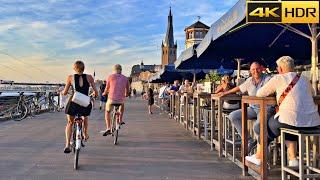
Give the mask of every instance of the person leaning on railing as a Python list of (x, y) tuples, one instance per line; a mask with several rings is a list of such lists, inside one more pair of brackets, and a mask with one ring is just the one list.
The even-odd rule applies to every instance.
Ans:
[[(317, 106), (314, 102), (311, 85), (308, 79), (294, 72), (294, 60), (288, 56), (283, 56), (276, 61), (278, 67), (277, 68), (279, 74), (271, 78), (263, 87), (258, 90), (257, 95), (259, 97), (265, 97), (276, 93), (276, 96), (278, 104), (278, 112), (274, 116), (269, 119), (267, 124), (268, 128), (268, 143), (269, 143), (280, 135), (280, 128), (289, 128), (298, 130), (302, 130), (315, 128), (320, 125), (320, 119)], [(296, 143), (297, 137), (289, 134), (286, 137), (286, 144), (288, 149), (289, 161), (289, 166), (298, 166), (298, 161), (296, 157)], [(258, 144), (257, 153), (251, 156), (247, 156), (246, 159), (257, 165), (260, 165), (261, 153), (260, 147)], [(260, 126), (253, 130), (260, 136)], [(258, 142), (260, 139), (258, 136)]]
[[(230, 90), (236, 86), (231, 82), (230, 77), (231, 76), (225, 75), (221, 78), (221, 82), (220, 84), (215, 91), (216, 95), (217, 94), (221, 92), (225, 92)], [(225, 101), (223, 104), (223, 108), (226, 109), (230, 110), (239, 109), (239, 102), (237, 101)]]

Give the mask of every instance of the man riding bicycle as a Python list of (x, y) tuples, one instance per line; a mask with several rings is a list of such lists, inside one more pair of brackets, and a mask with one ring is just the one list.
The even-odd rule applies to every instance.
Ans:
[(122, 69), (121, 65), (117, 64), (113, 66), (113, 74), (108, 77), (107, 80), (107, 84), (105, 89), (102, 95), (104, 95), (104, 96), (108, 94), (108, 99), (106, 105), (106, 111), (105, 115), (106, 123), (106, 130), (103, 134), (103, 136), (106, 136), (111, 134), (111, 123), (110, 110), (111, 112), (113, 106), (116, 105), (120, 105), (120, 115), (118, 119), (118, 124), (122, 125), (125, 124), (122, 119), (123, 118), (124, 108), (124, 103), (125, 97), (128, 97), (130, 91), (129, 82), (127, 77), (121, 74), (122, 73)]

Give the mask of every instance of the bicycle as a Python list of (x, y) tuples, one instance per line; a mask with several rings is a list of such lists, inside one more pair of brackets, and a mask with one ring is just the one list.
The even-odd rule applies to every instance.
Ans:
[(72, 136), (72, 140), (71, 147), (74, 154), (74, 169), (76, 170), (78, 169), (79, 155), (81, 147), (85, 147), (85, 146), (83, 142), (84, 137), (83, 136), (83, 123), (84, 119), (80, 116), (78, 114), (75, 118), (73, 125)]
[(111, 134), (113, 137), (114, 141), (114, 145), (117, 145), (118, 143), (118, 138), (120, 126), (118, 122), (118, 118), (120, 118), (120, 113), (119, 111), (121, 104), (112, 104), (112, 110), (111, 127)]
[(23, 92), (19, 92), (19, 99), (17, 105), (15, 105), (12, 109), (10, 113), (10, 118), (16, 121), (20, 121), (25, 118), (28, 114), (28, 106), (25, 100), (25, 96), (22, 94), (24, 94)]

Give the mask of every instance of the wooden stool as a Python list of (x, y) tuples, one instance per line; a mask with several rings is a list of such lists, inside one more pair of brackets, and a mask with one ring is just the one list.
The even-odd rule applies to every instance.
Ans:
[[(318, 156), (319, 150), (317, 150), (318, 146), (317, 144), (320, 137), (320, 128), (316, 129), (304, 130), (296, 130), (292, 129), (282, 128), (281, 131), (281, 162), (282, 180), (287, 179), (287, 174), (290, 174), (295, 176), (299, 178), (299, 179), (312, 178), (320, 178), (320, 171), (318, 163)], [(287, 158), (285, 148), (285, 134), (289, 134), (293, 135), (298, 136), (299, 152), (299, 170), (297, 171), (293, 168), (288, 167), (287, 164), (286, 160)], [(311, 164), (310, 155), (311, 151), (310, 150), (311, 145), (310, 140), (311, 137), (314, 137), (314, 143), (316, 144), (312, 144), (312, 149), (313, 153), (312, 158), (312, 162)]]
[(231, 144), (232, 146), (232, 161), (235, 162), (235, 155), (236, 145), (237, 145), (241, 144), (241, 139), (236, 137), (238, 136), (237, 135), (236, 130), (233, 124), (228, 117), (228, 115), (233, 111), (223, 110), (222, 119), (223, 117), (223, 127), (224, 137), (225, 143), (224, 141), (225, 151), (225, 157), (228, 157), (228, 144)]

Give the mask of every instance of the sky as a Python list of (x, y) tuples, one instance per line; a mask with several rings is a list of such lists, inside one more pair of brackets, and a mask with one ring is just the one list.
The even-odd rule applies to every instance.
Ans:
[(110, 74), (112, 65), (119, 63), (123, 66), (123, 73), (129, 77), (132, 66), (142, 61), (146, 64), (161, 64), (161, 43), (165, 36), (167, 25), (167, 18), (170, 6), (172, 7), (174, 31), (174, 37), (178, 44), (178, 56), (185, 48), (184, 44), (185, 38), (184, 29), (198, 20), (197, 16), (201, 16), (201, 21), (210, 26), (238, 1), (236, 0), (159, 0), (0, 0), (0, 80), (13, 80), (17, 82), (49, 82), (53, 83), (64, 82), (68, 74), (73, 74), (72, 65), (76, 60), (84, 60), (86, 67), (85, 72), (89, 74), (96, 72), (96, 79), (103, 79)]

